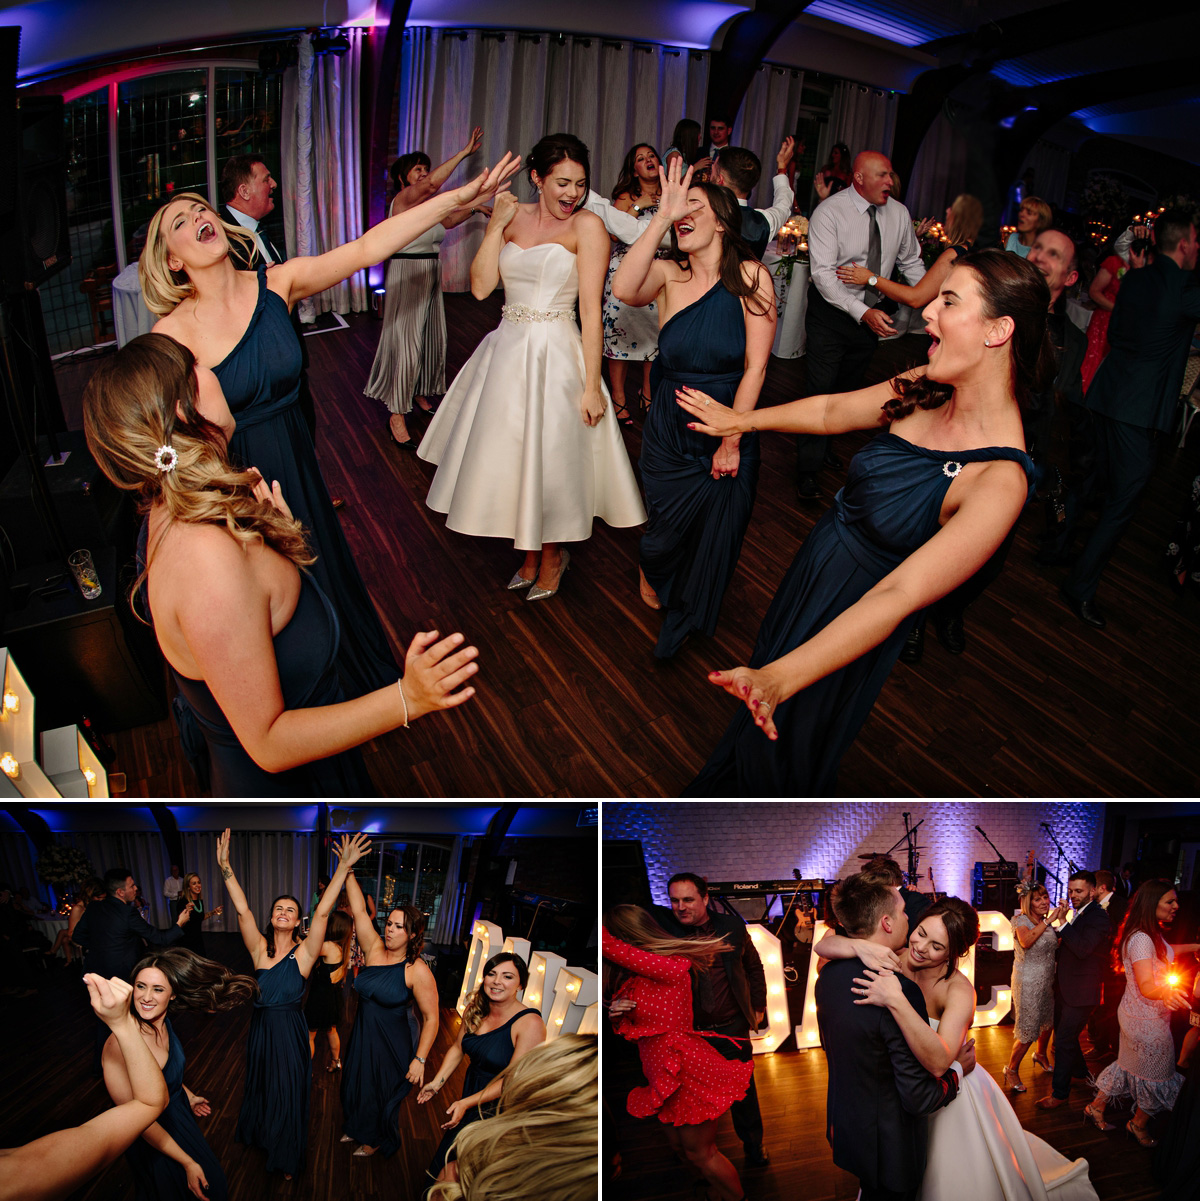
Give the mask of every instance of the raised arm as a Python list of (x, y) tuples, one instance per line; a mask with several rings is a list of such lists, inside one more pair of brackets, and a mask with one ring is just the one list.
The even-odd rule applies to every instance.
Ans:
[(505, 242), (504, 231), (519, 211), (519, 200), (510, 192), (504, 192), (496, 197), (484, 237), (472, 261), (470, 271), (471, 293), (478, 300), (483, 300), (493, 292), (499, 283), (499, 256)]
[(365, 834), (360, 833), (354, 836), (344, 835), (333, 850), (339, 857), (338, 867), (311, 916), (310, 927), (307, 937), (296, 949), (296, 959), (302, 975), (307, 977), (320, 955), (325, 938), (328, 917), (331, 913), (353, 867), (370, 849), (370, 841)]
[(74, 1192), (90, 1178), (103, 1171), (155, 1121), (168, 1104), (169, 1096), (164, 1078), (129, 1009), (132, 986), (119, 978), (108, 979), (89, 973), (83, 976), (93, 1010), (112, 1031), (125, 1062), (128, 1093), (126, 1100), (78, 1127), (57, 1131), (0, 1155), (0, 1201), (56, 1201)]
[(461, 1022), (457, 1038), (445, 1056), (438, 1070), (432, 1074), (432, 1080), (422, 1087), (417, 1098), (417, 1104), (424, 1104), (437, 1094), (462, 1062), (464, 1056), (462, 1041), (467, 1028)]
[(857, 958), (867, 967), (878, 970), (882, 969), (899, 970), (899, 958), (895, 952), (881, 944), (828, 932), (812, 949), (818, 957), (831, 960)]
[(757, 670), (744, 667), (710, 673), (709, 681), (744, 702), (765, 734), (772, 740), (778, 737), (773, 717), (778, 704), (820, 679), (849, 664), (885, 640), (903, 620), (953, 590), (980, 569), (1002, 543), (1024, 506), (1027, 489), (1024, 472), (1016, 462), (996, 461), (985, 465), (964, 495), (962, 503), (942, 528), (862, 597), (811, 638), (782, 657)]
[(369, 957), (382, 944), (382, 940), (367, 909), (366, 900), (354, 873), (350, 872), (346, 877), (346, 891), (350, 904), (358, 943), (364, 955)]
[(504, 187), (519, 165), (520, 159), (508, 153), (495, 167), (456, 189), (433, 197), (382, 221), (359, 238), (318, 256), (292, 258), (273, 267), (268, 277), (268, 286), (291, 305), (346, 279), (356, 271), (368, 268), (386, 259), (460, 207), (480, 203)]
[(432, 170), (427, 179), (427, 183), (432, 192), (437, 192), (447, 181), (460, 164), (467, 158), (475, 154), (481, 147), (483, 135), (482, 127), (474, 126), (467, 143), (460, 151)]
[(638, 975), (654, 981), (676, 983), (687, 980), (690, 970), (689, 960), (681, 956), (664, 956), (637, 948), (617, 938), (602, 928), (602, 956)]
[(654, 301), (671, 275), (666, 262), (654, 258), (661, 241), (668, 234), (674, 222), (686, 216), (688, 212), (687, 192), (692, 182), (692, 167), (681, 173), (682, 157), (672, 158), (668, 171), (659, 166), (661, 194), (657, 212), (651, 216), (644, 230), (627, 252), (613, 276), (612, 285), (613, 296), (624, 303), (636, 307), (642, 307)]
[(405, 1077), (411, 1084), (419, 1088), (423, 1085), (426, 1063), (432, 1049), (439, 1026), (438, 992), (436, 982), (428, 965), (420, 957), (406, 969), (406, 979), (416, 1000), (422, 1018), (420, 1039)]
[(584, 354), (585, 376), (584, 391), (579, 403), (583, 422), (590, 427), (596, 425), (603, 416), (606, 406), (601, 390), (601, 364), (603, 345), (601, 313), (604, 282), (609, 261), (611, 244), (601, 221), (591, 213), (575, 214), (579, 284), (578, 301)]
[(217, 860), (220, 873), (238, 917), (239, 931), (256, 967), (260, 957), (266, 948), (266, 941), (256, 922), (247, 900), (230, 864), (230, 849), (231, 831), (227, 827), (217, 842)]

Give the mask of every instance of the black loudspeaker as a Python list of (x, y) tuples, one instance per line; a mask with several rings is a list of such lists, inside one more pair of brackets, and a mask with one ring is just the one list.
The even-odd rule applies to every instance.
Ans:
[(606, 910), (617, 904), (633, 904), (648, 908), (653, 902), (651, 895), (641, 842), (637, 840), (605, 840), (602, 844), (602, 908)]
[(973, 887), (973, 906), (978, 910), (991, 910), (1010, 915), (1018, 909), (1017, 882), (1016, 878), (1006, 879), (983, 880), (975, 879)]
[(5, 178), (0, 186), (0, 288), (8, 292), (34, 288), (71, 263), (66, 202), (66, 159), (63, 97), (59, 96), (16, 96), (15, 77), (19, 45), (19, 31), (7, 26), (0, 33), (0, 174)]

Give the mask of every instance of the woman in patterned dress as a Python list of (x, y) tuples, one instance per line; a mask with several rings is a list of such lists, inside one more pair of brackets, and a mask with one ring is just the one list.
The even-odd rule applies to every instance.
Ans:
[(725, 1059), (693, 1026), (691, 973), (707, 971), (718, 954), (729, 949), (723, 938), (673, 938), (636, 905), (618, 905), (605, 915), (602, 943), (608, 981), (616, 990), (611, 1008), (615, 1032), (636, 1043), (648, 1085), (632, 1090), (626, 1103), (629, 1114), (640, 1119), (657, 1114), (673, 1150), (694, 1167), (721, 1201), (741, 1201), (744, 1194), (735, 1168), (715, 1144), (718, 1118), (746, 1093), (753, 1071), (753, 1063)]
[(1052, 909), (1048, 892), (1043, 885), (1034, 884), (1021, 895), (1020, 913), (1012, 919), (1014, 942), (1014, 962), (1011, 982), (1014, 1017), (1014, 1038), (1010, 1060), (1003, 1070), (1004, 1087), (1016, 1092), (1027, 1091), (1019, 1076), (1020, 1065), (1031, 1045), (1038, 1043), (1033, 1061), (1046, 1072), (1051, 1070), (1047, 1050), (1054, 1019), (1054, 982), (1058, 939), (1052, 924), (1065, 916), (1065, 905)]
[(1158, 1143), (1146, 1130), (1151, 1116), (1172, 1109), (1184, 1080), (1176, 1069), (1174, 1044), (1170, 1028), (1170, 1011), (1190, 1008), (1189, 995), (1170, 970), (1176, 954), (1196, 953), (1199, 943), (1171, 946), (1163, 936), (1163, 929), (1171, 925), (1180, 906), (1172, 882), (1157, 878), (1145, 882), (1133, 896), (1114, 947), (1114, 961), (1122, 964), (1128, 982), (1119, 1008), (1120, 1044), (1118, 1059), (1099, 1073), (1097, 1097), (1084, 1110), (1087, 1119), (1102, 1130), (1114, 1129), (1103, 1119), (1109, 1099), (1125, 1096), (1134, 1099), (1135, 1110), (1125, 1129), (1141, 1146), (1149, 1148)]

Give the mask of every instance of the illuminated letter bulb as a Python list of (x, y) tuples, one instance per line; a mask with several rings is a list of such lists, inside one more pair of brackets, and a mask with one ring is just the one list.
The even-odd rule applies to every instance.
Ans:
[(5, 690), (3, 696), (3, 714), (6, 715), (10, 713), (15, 714), (20, 712), (20, 700), (18, 695), (14, 692), (10, 690)]
[(13, 780), (20, 778), (20, 764), (10, 752), (5, 752), (0, 758), (0, 769)]

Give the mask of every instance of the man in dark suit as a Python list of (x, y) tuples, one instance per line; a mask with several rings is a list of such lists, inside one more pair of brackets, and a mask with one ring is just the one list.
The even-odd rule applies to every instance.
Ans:
[(1073, 920), (1057, 932), (1059, 940), (1056, 975), (1059, 1006), (1054, 1032), (1055, 1058), (1051, 1094), (1036, 1103), (1043, 1108), (1054, 1108), (1067, 1103), (1072, 1078), (1088, 1079), (1089, 1075), (1080, 1046), (1080, 1036), (1093, 1010), (1101, 1001), (1106, 962), (1111, 949), (1112, 927), (1107, 914), (1095, 900), (1096, 878), (1092, 871), (1080, 870), (1070, 876), (1067, 890), (1074, 912)]
[[(963, 1075), (974, 1068), (973, 1039), (964, 1044), (956, 1063), (939, 1078), (925, 1069), (910, 1050), (893, 1015), (884, 1007), (855, 1004), (854, 978), (862, 973), (863, 965), (857, 958), (827, 962), (817, 980), (815, 991), (819, 1030), (828, 1063), (827, 1132), (835, 1164), (858, 1177), (862, 1201), (909, 1201), (917, 1196), (926, 1166), (926, 1117), (956, 1099)], [(899, 890), (863, 878), (862, 873), (844, 880), (837, 903), (838, 915), (851, 937), (860, 938), (898, 952), (907, 942), (908, 922)], [(920, 987), (896, 973), (906, 997), (923, 1020), (928, 1016)]]
[(1107, 622), (1095, 599), (1100, 578), (1124, 531), (1132, 521), (1140, 499), (1175, 426), (1188, 345), (1200, 314), (1200, 288), (1192, 277), (1200, 247), (1192, 217), (1183, 209), (1168, 209), (1154, 223), (1157, 256), (1152, 264), (1128, 274), (1122, 283), (1108, 328), (1109, 352), (1094, 379), (1084, 401), (1094, 420), (1100, 478), (1106, 479), (1099, 521), (1060, 591), (1065, 604), (1084, 622), (1099, 630)]
[[(222, 171), (220, 186), (222, 202), (220, 216), (230, 223), (240, 226), (252, 236), (253, 244), (248, 254), (239, 243), (231, 241), (230, 258), (240, 270), (254, 270), (264, 261), (268, 266), (286, 261), (286, 252), (270, 239), (260, 227), (275, 206), (273, 195), (278, 186), (265, 162), (248, 155), (235, 155), (227, 161)], [(308, 380), (309, 357), (298, 310), (293, 308), (291, 318), (301, 349), (302, 365), (298, 402), (311, 436), (316, 440), (315, 407)]]
[[(1094, 1052), (1101, 1054), (1116, 1051), (1119, 1045), (1119, 1024), (1117, 1009), (1124, 993), (1125, 979), (1123, 970), (1115, 970), (1110, 956), (1107, 962), (1102, 987), (1102, 999), (1088, 1023), (1087, 1030)], [(1097, 884), (1096, 901), (1107, 913), (1114, 935), (1119, 930), (1128, 902), (1114, 890), (1115, 880), (1112, 871), (1101, 869), (1095, 872)]]
[[(675, 874), (667, 883), (672, 908), (655, 907), (655, 917), (668, 932), (677, 937), (723, 937), (732, 949), (721, 955), (708, 972), (693, 976), (693, 1024), (696, 1031), (726, 1036), (712, 1039), (710, 1044), (725, 1057), (748, 1062), (754, 1057), (749, 1033), (764, 1026), (766, 1014), (766, 990), (765, 973), (746, 926), (739, 917), (709, 910), (707, 884), (702, 876), (687, 872)], [(766, 1167), (770, 1156), (763, 1148), (763, 1124), (753, 1077), (745, 1097), (730, 1107), (734, 1128), (745, 1149), (745, 1167)]]
[[(151, 927), (139, 914), (134, 904), (136, 882), (126, 867), (117, 867), (106, 871), (104, 878), (106, 895), (103, 901), (90, 903), (72, 933), (72, 940), (84, 950), (86, 971), (95, 973), (106, 979), (116, 976), (131, 983), (131, 972), (144, 952), (143, 939), (155, 947), (168, 947), (180, 941), (191, 914), (190, 907), (186, 908), (172, 927), (162, 931)], [(95, 1069), (99, 1072), (101, 1051), (110, 1032), (109, 1027), (98, 1021), (96, 1033)]]

